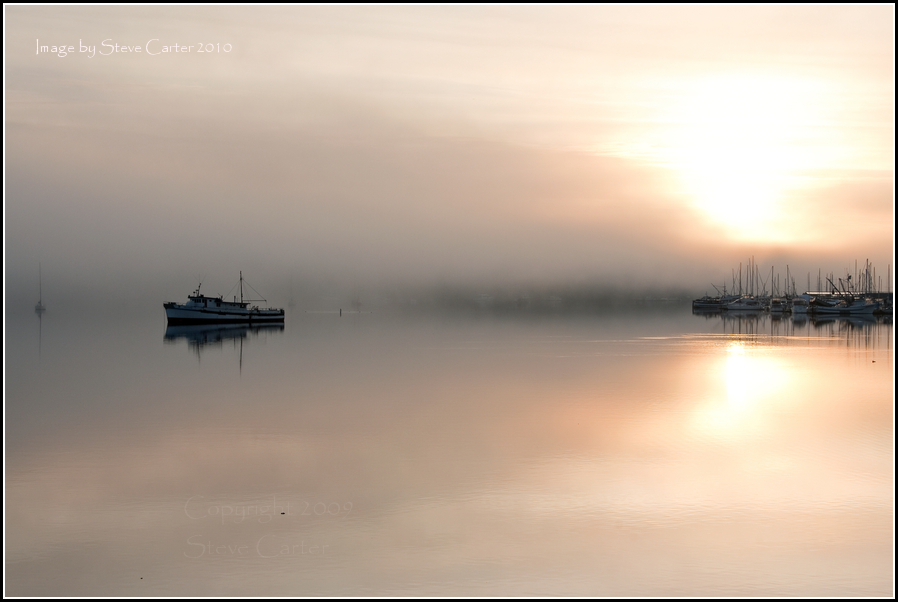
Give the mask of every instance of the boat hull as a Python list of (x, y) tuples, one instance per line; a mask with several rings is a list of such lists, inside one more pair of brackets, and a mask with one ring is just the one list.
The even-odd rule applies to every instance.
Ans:
[(284, 322), (285, 316), (283, 309), (228, 309), (206, 308), (191, 308), (172, 303), (164, 304), (168, 323), (174, 325), (210, 324), (247, 323), (269, 323)]
[(820, 315), (833, 315), (844, 316), (867, 315), (872, 315), (880, 306), (876, 303), (863, 305), (841, 306), (830, 307), (824, 306), (817, 306), (813, 307), (813, 313)]
[(743, 298), (732, 302), (724, 307), (729, 311), (760, 311), (764, 309), (764, 307), (761, 302), (755, 299), (747, 298)]

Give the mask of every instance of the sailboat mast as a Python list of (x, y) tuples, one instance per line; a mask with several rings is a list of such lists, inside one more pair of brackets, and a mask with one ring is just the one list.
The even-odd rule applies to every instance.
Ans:
[(243, 290), (242, 281), (243, 283), (242, 275), (242, 271), (240, 271), (240, 293), (241, 303), (243, 303)]
[(45, 311), (45, 308), (42, 303), (42, 276), (41, 272), (42, 266), (39, 261), (39, 300), (35, 307), (35, 311), (39, 314)]

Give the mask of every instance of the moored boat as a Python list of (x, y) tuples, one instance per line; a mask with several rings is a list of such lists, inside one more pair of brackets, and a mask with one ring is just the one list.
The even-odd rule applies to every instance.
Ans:
[(181, 304), (174, 302), (163, 303), (169, 324), (202, 324), (283, 322), (285, 318), (284, 308), (261, 308), (256, 305), (251, 305), (251, 301), (266, 301), (263, 299), (245, 300), (243, 294), (243, 280), (241, 271), (240, 278), (240, 300), (228, 301), (224, 300), (222, 296), (216, 297), (209, 297), (200, 293), (201, 284), (188, 299), (187, 303)]
[(775, 297), (770, 299), (769, 308), (770, 313), (784, 313), (790, 311), (791, 307), (785, 299)]
[(810, 306), (810, 311), (817, 315), (871, 315), (880, 308), (880, 303), (869, 299), (853, 298), (855, 299), (843, 299), (831, 304), (818, 302)]
[(724, 307), (728, 310), (744, 310), (759, 311), (765, 308), (761, 301), (753, 297), (747, 296), (743, 296), (729, 303)]
[(809, 299), (805, 296), (799, 296), (792, 299), (792, 314), (807, 314), (809, 310), (810, 303)]
[(692, 301), (692, 305), (693, 309), (702, 310), (720, 309), (722, 305), (721, 297), (711, 297), (707, 295), (703, 297)]

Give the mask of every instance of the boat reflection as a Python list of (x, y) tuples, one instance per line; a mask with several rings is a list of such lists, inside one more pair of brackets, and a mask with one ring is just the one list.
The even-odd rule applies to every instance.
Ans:
[(836, 323), (845, 323), (858, 326), (877, 324), (892, 324), (892, 316), (888, 314), (883, 315), (869, 314), (848, 315), (830, 314), (816, 314), (799, 313), (795, 314), (781, 313), (774, 313), (758, 310), (741, 311), (737, 313), (710, 309), (692, 309), (693, 316), (700, 316), (709, 320), (720, 320), (726, 323), (746, 323), (791, 321), (795, 323), (827, 324)]
[(692, 311), (693, 315), (702, 316), (709, 320), (711, 319), (715, 319), (720, 316), (724, 313), (719, 307), (711, 307), (707, 308), (701, 307), (693, 307)]
[(724, 331), (730, 334), (746, 334), (753, 335), (762, 333), (762, 327), (769, 317), (766, 313), (756, 310), (745, 310), (734, 312), (721, 312), (720, 318), (724, 327)]
[(878, 323), (884, 322), (881, 318), (871, 315), (839, 316), (826, 315), (816, 317), (812, 317), (809, 322), (816, 328), (820, 328), (829, 325), (836, 325), (841, 328), (858, 328), (869, 327)]
[(725, 335), (758, 335), (778, 337), (788, 337), (805, 336), (855, 339), (859, 337), (865, 340), (871, 336), (877, 339), (891, 337), (892, 315), (875, 315), (869, 314), (844, 316), (835, 314), (819, 315), (800, 313), (790, 314), (772, 314), (764, 311), (716, 312), (712, 313), (704, 310), (693, 310), (693, 315), (702, 317), (707, 321), (718, 321)]
[(164, 336), (164, 344), (169, 345), (178, 345), (182, 339), (186, 341), (189, 349), (196, 353), (198, 360), (202, 350), (212, 347), (222, 347), (226, 341), (232, 342), (236, 348), (239, 342), (240, 364), (242, 370), (243, 342), (251, 336), (255, 338), (265, 335), (284, 332), (284, 323), (264, 323), (262, 324), (215, 324), (167, 326)]
[(280, 332), (284, 330), (284, 323), (260, 324), (256, 325), (240, 324), (226, 325), (228, 324), (186, 325), (168, 326), (165, 332), (164, 339), (166, 343), (173, 343), (183, 338), (192, 347), (203, 347), (207, 345), (221, 345), (225, 340), (244, 339), (250, 334), (258, 335), (263, 332)]

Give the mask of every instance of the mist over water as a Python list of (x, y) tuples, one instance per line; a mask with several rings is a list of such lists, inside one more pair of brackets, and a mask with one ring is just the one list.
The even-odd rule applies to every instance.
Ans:
[[(10, 7), (6, 113), (5, 280), (9, 299), (32, 293), (38, 263), (45, 265), (47, 290), (78, 304), (97, 297), (132, 302), (181, 298), (201, 281), (223, 293), (241, 272), (279, 305), (296, 295), (382, 295), (381, 291), (460, 290), (493, 295), (510, 287), (538, 294), (540, 289), (636, 291), (664, 297), (670, 289), (691, 290), (690, 297), (731, 280), (731, 271), (751, 259), (784, 275), (787, 264), (800, 282), (819, 269), (840, 273), (869, 258), (883, 275), (891, 262), (893, 236), (890, 39), (871, 6), (846, 19), (835, 8), (816, 14), (812, 28), (797, 8), (768, 19), (755, 14), (702, 13), (658, 39), (658, 16), (611, 7), (572, 11), (421, 7), (415, 10), (315, 7), (221, 10)], [(859, 108), (832, 93), (814, 95), (814, 106), (830, 99), (825, 129), (793, 115), (778, 128), (799, 128), (790, 139), (804, 145), (761, 149), (742, 123), (716, 122), (740, 111), (708, 115), (714, 130), (754, 153), (744, 157), (716, 138), (703, 139), (705, 123), (674, 108), (706, 104), (745, 83), (730, 72), (749, 48), (781, 70), (784, 56), (799, 63), (814, 58), (817, 88), (866, 89)], [(233, 51), (212, 56), (131, 54), (54, 56), (35, 53), (37, 40), (97, 45), (109, 36), (113, 42), (144, 45), (148, 39), (229, 38)], [(738, 195), (747, 184), (770, 175), (735, 169), (760, 163), (764, 153), (806, 158), (781, 177), (781, 188), (755, 210)], [(712, 203), (690, 188), (682, 137), (705, 141), (702, 186), (731, 177)], [(692, 60), (719, 46), (718, 31), (735, 45), (720, 48), (707, 73), (695, 73)], [(774, 22), (790, 31), (781, 37), (760, 36), (745, 24)], [(752, 79), (761, 106), (786, 95)], [(828, 40), (840, 50), (831, 55), (797, 41)], [(807, 74), (775, 71), (774, 81), (805, 82)], [(825, 149), (827, 160), (810, 161), (816, 148)], [(873, 125), (857, 129), (856, 111)], [(722, 222), (708, 208), (727, 209)]]

